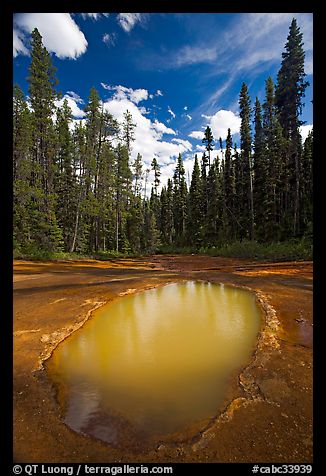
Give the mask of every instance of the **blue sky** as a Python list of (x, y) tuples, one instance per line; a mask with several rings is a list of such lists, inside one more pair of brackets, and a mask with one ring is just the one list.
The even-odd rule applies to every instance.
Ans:
[(16, 13), (14, 17), (13, 50), (13, 71), (14, 79), (28, 95), (27, 75), (30, 62), (30, 32), (37, 27), (57, 69), (58, 89), (68, 101), (73, 111), (75, 121), (83, 120), (85, 106), (92, 86), (97, 89), (106, 109), (120, 120), (127, 108), (132, 114), (136, 127), (131, 159), (141, 152), (146, 169), (155, 156), (161, 166), (163, 184), (173, 174), (176, 156), (181, 152), (189, 177), (192, 170), (194, 154), (201, 156), (203, 148), (201, 141), (205, 127), (210, 124), (215, 138), (225, 138), (229, 126), (235, 142), (239, 143), (238, 97), (242, 82), (247, 83), (253, 104), (257, 95), (263, 103), (265, 82), (269, 75), (276, 81), (289, 28), (292, 18), (296, 18), (302, 32), (306, 54), (305, 69), (310, 85), (307, 89), (302, 118), (306, 123), (302, 132), (305, 137), (312, 124), (312, 95), (313, 69), (312, 58), (313, 22), (312, 13), (83, 13)]

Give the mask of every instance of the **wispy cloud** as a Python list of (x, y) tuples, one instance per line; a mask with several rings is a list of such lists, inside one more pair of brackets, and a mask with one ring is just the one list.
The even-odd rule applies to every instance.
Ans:
[(168, 111), (171, 115), (173, 119), (177, 116), (176, 115), (172, 110), (169, 105), (168, 107)]
[(99, 20), (102, 16), (107, 17), (109, 16), (109, 13), (81, 13), (81, 14), (84, 20), (85, 19), (90, 18), (96, 21), (97, 20)]
[[(144, 58), (139, 58), (139, 62), (142, 67), (149, 68), (154, 67), (164, 69), (177, 69), (196, 64), (214, 65), (211, 69), (207, 68), (202, 73), (206, 77), (219, 75), (223, 73), (237, 75), (244, 71), (254, 73), (257, 67), (264, 64), (279, 64), (292, 18), (296, 18), (299, 26), (304, 36), (304, 46), (308, 58), (312, 48), (312, 26), (313, 18), (311, 13), (238, 13), (225, 29), (218, 30), (211, 35), (208, 47), (200, 40), (196, 40), (175, 50), (171, 49), (158, 51), (146, 51), (146, 57), (151, 59), (146, 62)], [(312, 71), (310, 58), (307, 62), (307, 70)]]
[(19, 54), (28, 55), (29, 53), (28, 49), (26, 47), (23, 42), (24, 37), (23, 33), (19, 31), (14, 29), (13, 32), (13, 57), (15, 57)]
[(130, 32), (134, 27), (136, 24), (142, 22), (144, 17), (143, 14), (139, 13), (119, 13), (117, 17), (117, 20), (122, 29), (126, 32)]
[(102, 41), (108, 46), (114, 46), (116, 41), (116, 34), (114, 33), (105, 33), (102, 38)]
[(188, 46), (188, 45), (181, 48), (174, 56), (173, 63), (174, 67), (179, 67), (196, 64), (203, 63), (208, 63), (215, 62), (217, 57), (217, 45), (212, 47), (194, 46)]

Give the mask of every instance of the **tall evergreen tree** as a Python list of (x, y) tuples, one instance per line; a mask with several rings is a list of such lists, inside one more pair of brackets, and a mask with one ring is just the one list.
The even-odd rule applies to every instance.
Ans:
[(214, 139), (211, 128), (208, 125), (205, 130), (204, 137), (202, 140), (202, 142), (205, 146), (206, 149), (208, 153), (208, 165), (210, 169), (210, 152), (213, 150), (214, 146)]
[(253, 174), (253, 192), (255, 207), (255, 236), (258, 240), (263, 241), (265, 237), (266, 207), (267, 183), (266, 155), (264, 135), (263, 125), (262, 110), (258, 96), (256, 99), (254, 110), (254, 124), (255, 128), (254, 145)]
[(142, 168), (143, 170), (142, 157), (140, 153), (138, 153), (136, 158), (133, 164), (133, 168), (134, 174), (133, 173), (134, 181), (134, 192), (136, 196), (140, 196), (142, 188), (142, 183), (143, 173)]
[(290, 198), (292, 213), (292, 230), (294, 235), (299, 234), (300, 214), (300, 191), (301, 157), (302, 149), (299, 128), (303, 123), (300, 119), (306, 87), (310, 84), (305, 80), (304, 63), (305, 55), (303, 47), (303, 36), (295, 18), (293, 18), (290, 26), (289, 33), (285, 46), (285, 50), (282, 54), (282, 63), (277, 78), (277, 86), (275, 94), (275, 99), (281, 125), (285, 139), (288, 141), (287, 154), (287, 161), (289, 172)]
[(23, 93), (19, 86), (15, 84), (13, 94), (13, 234), (15, 246), (23, 249), (29, 246), (33, 241), (33, 230), (31, 227), (32, 222), (33, 192), (33, 187), (31, 183), (31, 179), (33, 171), (32, 142), (32, 130), (31, 113), (28, 107)]
[(283, 151), (286, 147), (285, 141), (282, 137), (282, 129), (276, 114), (274, 84), (270, 76), (266, 81), (266, 98), (263, 107), (263, 128), (265, 155), (264, 165), (265, 181), (265, 186), (263, 190), (264, 195), (263, 224), (263, 237), (264, 241), (271, 241), (274, 239), (280, 239), (284, 230), (288, 233), (287, 225), (288, 215), (288, 177), (285, 156)]
[(59, 225), (62, 231), (65, 250), (69, 250), (71, 246), (73, 237), (73, 216), (72, 212), (76, 198), (76, 186), (73, 167), (73, 142), (69, 126), (72, 120), (72, 112), (66, 99), (65, 99), (61, 108), (58, 108), (57, 112), (56, 131), (57, 135), (56, 142), (56, 147), (54, 185), (57, 198), (56, 214)]
[(225, 206), (225, 199), (224, 190), (223, 175), (221, 172), (218, 159), (215, 159), (212, 164), (207, 177), (208, 201), (208, 209), (205, 218), (205, 224), (204, 228), (205, 232), (205, 246), (215, 246), (223, 234), (223, 209)]
[(231, 131), (229, 127), (226, 141), (226, 145), (224, 167), (224, 182), (225, 204), (225, 211), (224, 224), (225, 234), (226, 238), (231, 239), (234, 235), (234, 230), (235, 226), (234, 221), (234, 174), (232, 164), (232, 140)]
[(36, 27), (32, 32), (31, 48), (31, 61), (29, 69), (29, 97), (32, 110), (33, 138), (33, 161), (32, 184), (34, 190), (32, 219), (34, 231), (34, 237), (38, 246), (42, 249), (49, 251), (54, 251), (62, 249), (62, 234), (57, 222), (55, 211), (56, 205), (56, 198), (53, 187), (54, 162), (55, 150), (55, 132), (52, 117), (55, 110), (54, 102), (58, 96), (55, 90), (57, 83), (55, 71), (50, 55), (42, 43), (42, 37)]
[(128, 150), (126, 146), (118, 144), (116, 151), (116, 155), (117, 159), (116, 164), (116, 180), (115, 184), (116, 198), (116, 251), (123, 250), (125, 247), (125, 242), (126, 238), (125, 233), (126, 210), (128, 209), (128, 204), (130, 200), (131, 188), (131, 172), (129, 166), (129, 161)]
[(192, 175), (190, 188), (188, 196), (187, 230), (187, 234), (189, 242), (199, 247), (202, 241), (203, 236), (202, 235), (203, 217), (202, 186), (200, 173), (200, 169), (198, 161), (197, 154), (196, 153), (195, 160)]
[(312, 238), (313, 210), (313, 130), (311, 130), (305, 140), (303, 150), (302, 165), (301, 188), (301, 201), (302, 205), (301, 210), (302, 211), (301, 218), (302, 222), (301, 226), (305, 234), (308, 238)]
[(247, 85), (243, 83), (241, 88), (239, 101), (241, 122), (240, 131), (241, 153), (241, 158), (243, 170), (243, 193), (244, 201), (242, 210), (243, 214), (243, 226), (246, 231), (247, 236), (252, 240), (254, 236), (254, 215), (253, 192), (252, 176), (251, 157), (251, 135), (250, 120), (251, 114), (250, 103), (250, 99)]
[(131, 145), (132, 143), (135, 139), (134, 128), (135, 130), (136, 125), (137, 124), (133, 123), (133, 119), (131, 114), (129, 110), (127, 110), (124, 114), (124, 120), (122, 124), (122, 139), (127, 148), (129, 155), (131, 151)]
[(184, 244), (185, 238), (186, 227), (187, 211), (187, 187), (185, 177), (185, 171), (181, 154), (179, 154), (173, 178), (173, 182), (174, 186), (173, 191), (173, 201), (174, 205), (173, 214), (174, 218), (175, 240), (176, 244)]

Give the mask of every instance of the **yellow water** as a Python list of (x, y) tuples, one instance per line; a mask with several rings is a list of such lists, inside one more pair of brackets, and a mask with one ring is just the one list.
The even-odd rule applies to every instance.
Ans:
[(254, 294), (242, 289), (201, 282), (188, 282), (168, 285), (122, 298), (98, 310), (92, 319), (59, 346), (47, 363), (47, 369), (55, 385), (66, 423), (76, 431), (88, 434), (114, 444), (119, 444), (124, 440), (139, 441), (180, 431), (200, 421), (214, 416), (225, 396), (230, 375), (248, 363), (252, 354), (261, 322), (261, 316)]

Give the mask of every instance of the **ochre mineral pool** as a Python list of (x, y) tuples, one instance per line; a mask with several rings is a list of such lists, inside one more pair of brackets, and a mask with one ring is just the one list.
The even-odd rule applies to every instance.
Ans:
[(120, 298), (97, 311), (92, 319), (58, 346), (46, 366), (55, 387), (65, 423), (76, 431), (90, 435), (115, 445), (154, 440), (182, 431), (214, 416), (225, 398), (231, 374), (248, 363), (253, 352), (261, 322), (261, 313), (253, 293), (242, 289), (222, 285), (191, 281), (186, 283), (172, 284)]

